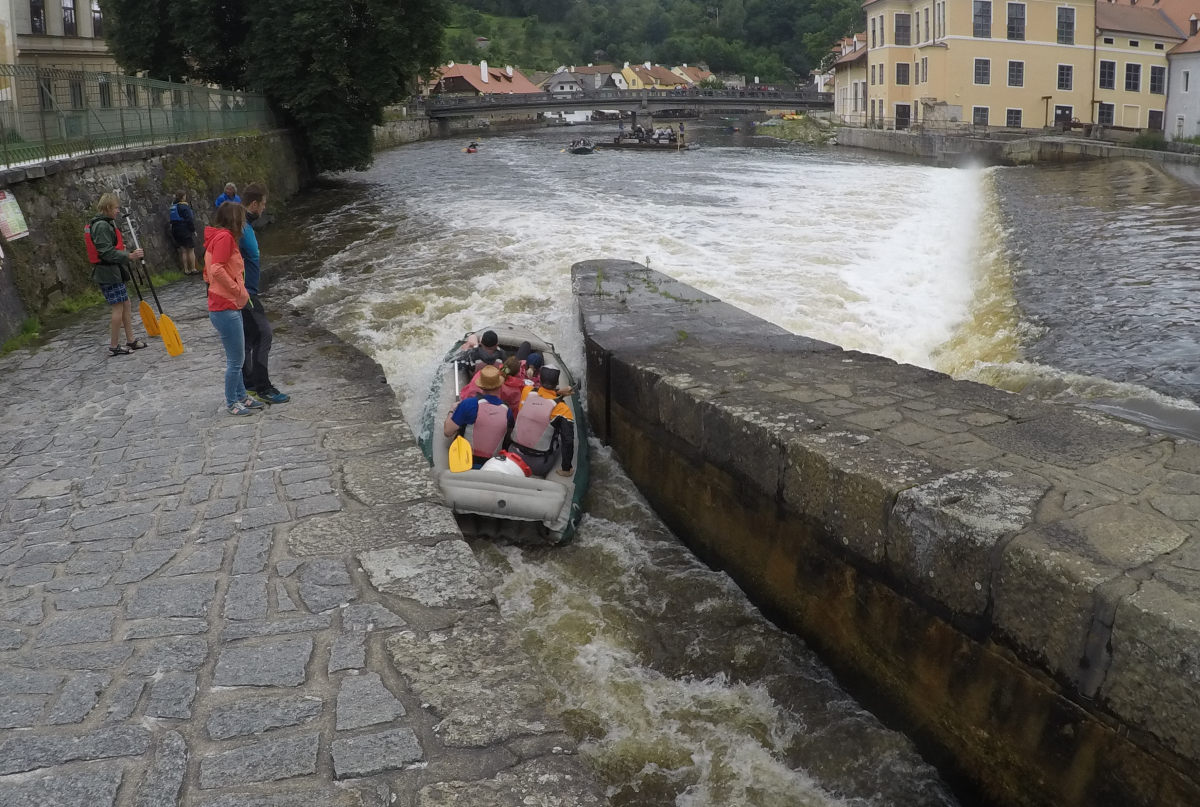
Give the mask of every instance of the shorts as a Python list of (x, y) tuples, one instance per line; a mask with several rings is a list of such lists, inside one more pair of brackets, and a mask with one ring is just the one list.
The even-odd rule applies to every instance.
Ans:
[(125, 283), (115, 283), (117, 284), (100, 285), (100, 289), (104, 296), (105, 300), (108, 304), (113, 305), (128, 301), (129, 297)]

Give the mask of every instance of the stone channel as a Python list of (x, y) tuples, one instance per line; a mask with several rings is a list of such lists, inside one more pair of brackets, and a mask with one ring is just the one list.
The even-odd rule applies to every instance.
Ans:
[(501, 619), (487, 579), (440, 498), (378, 366), (294, 312), (277, 320), (272, 372), (293, 400), (244, 419), (222, 411), (223, 352), (207, 317), (200, 280), (190, 278), (158, 293), (179, 328), (186, 353), (171, 359), (158, 339), (130, 356), (107, 357), (107, 312), (67, 329), (36, 350), (15, 351), (0, 362), (0, 806), (385, 807), (603, 804), (603, 793), (559, 722), (545, 711), (546, 689), (510, 628)]
[(669, 526), (709, 562), (727, 570), (752, 598), (811, 643), (863, 698), (894, 712), (925, 748), (975, 784), (987, 800), (1004, 805), (1196, 805), (1200, 794), (1200, 446), (1082, 408), (1050, 404), (792, 334), (635, 262), (597, 260), (574, 265), (573, 278), (585, 339), (588, 414), (595, 434), (618, 453), (622, 465)]

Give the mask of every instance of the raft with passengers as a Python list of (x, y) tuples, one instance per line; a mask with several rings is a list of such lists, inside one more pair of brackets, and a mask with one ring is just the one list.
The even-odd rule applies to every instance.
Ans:
[(586, 422), (574, 380), (553, 345), (525, 329), (510, 325), (497, 325), (462, 338), (448, 352), (439, 366), (422, 422), (421, 448), (432, 465), (435, 481), (466, 534), (524, 542), (564, 543), (572, 539), (580, 518), (589, 475)]

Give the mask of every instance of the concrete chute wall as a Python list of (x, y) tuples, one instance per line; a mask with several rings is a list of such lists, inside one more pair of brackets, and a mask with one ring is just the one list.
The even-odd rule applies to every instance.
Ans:
[(990, 801), (1006, 805), (1196, 805), (1200, 798), (1200, 447), (1086, 410), (1053, 405), (794, 335), (636, 263), (591, 260), (572, 267), (587, 351), (588, 419), (664, 519), (704, 558), (728, 571), (749, 594), (815, 646), (836, 669), (902, 716), (915, 736), (975, 783)]

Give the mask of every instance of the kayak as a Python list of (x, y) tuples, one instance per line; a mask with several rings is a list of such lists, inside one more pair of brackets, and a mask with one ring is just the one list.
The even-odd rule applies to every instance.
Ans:
[[(544, 478), (526, 476), (506, 467), (507, 473), (496, 470), (471, 469), (455, 472), (450, 469), (451, 438), (445, 436), (442, 429), (446, 416), (458, 403), (458, 391), (470, 381), (475, 371), (458, 360), (469, 333), (457, 341), (439, 364), (423, 416), (419, 442), (443, 497), (456, 515), (465, 535), (524, 542), (562, 544), (572, 540), (580, 518), (589, 479), (587, 425), (576, 381), (552, 345), (526, 329), (505, 324), (479, 329), (496, 331), (500, 346), (511, 355), (523, 341), (530, 341), (533, 350), (542, 354), (546, 365), (560, 368), (560, 388), (571, 387), (573, 391), (561, 400), (571, 409), (575, 425), (573, 474), (566, 478), (552, 471)], [(493, 461), (499, 468), (505, 463)]]

